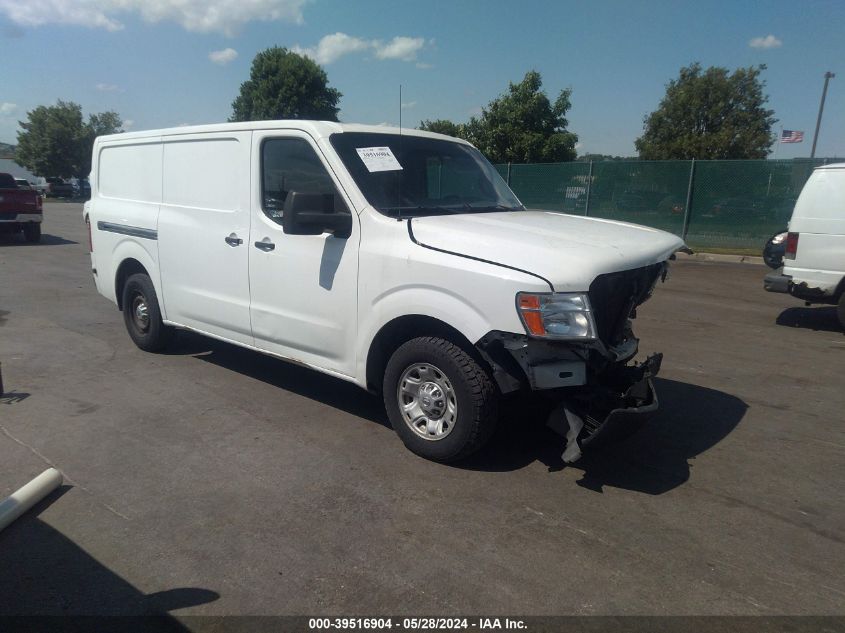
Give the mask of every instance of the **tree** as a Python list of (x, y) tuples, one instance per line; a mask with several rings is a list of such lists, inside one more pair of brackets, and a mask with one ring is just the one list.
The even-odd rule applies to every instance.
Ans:
[(252, 63), (249, 79), (241, 84), (239, 94), (232, 103), (233, 113), (229, 121), (242, 121), (288, 119), (312, 119), (337, 121), (338, 104), (342, 94), (334, 88), (328, 87), (328, 79), (324, 70), (311, 59), (280, 47), (272, 47), (257, 54)]
[(513, 162), (517, 163), (570, 161), (576, 158), (575, 145), (578, 139), (577, 135), (566, 130), (568, 122), (565, 116), (571, 105), (571, 89), (562, 90), (553, 104), (542, 89), (542, 80), (539, 72), (530, 70), (519, 84), (510, 83), (508, 92), (490, 102), (479, 117), (472, 117), (467, 124), (455, 124), (448, 120), (422, 121), (420, 129), (445, 133), (466, 139), (478, 147), (490, 161), (496, 163)]
[(542, 89), (542, 81), (539, 71), (528, 71), (520, 83), (510, 83), (508, 93), (494, 100), (483, 110), (479, 120), (471, 119), (468, 125), (469, 134), (475, 137), (480, 150), (493, 162), (508, 162), (525, 163), (570, 161), (576, 158), (575, 145), (578, 139), (577, 135), (566, 130), (568, 122), (565, 116), (571, 106), (571, 89), (561, 90), (553, 105)]
[(681, 69), (678, 78), (670, 81), (666, 88), (666, 93), (658, 108), (644, 119), (644, 134), (634, 142), (641, 159), (655, 160), (668, 159), (757, 159), (766, 157), (773, 141), (772, 126), (777, 120), (771, 116), (774, 112), (765, 108), (768, 98), (763, 92), (765, 82), (759, 78), (766, 65), (737, 69), (731, 75), (727, 68), (711, 67), (703, 71), (699, 63)]
[(461, 137), (462, 131), (461, 126), (451, 121), (443, 119), (436, 120), (422, 120), (418, 129), (425, 131), (433, 132), (455, 137)]
[(90, 115), (88, 123), (84, 121), (81, 106), (75, 103), (58, 100), (55, 106), (39, 106), (27, 113), (28, 120), (19, 122), (21, 129), (17, 135), (18, 143), (15, 154), (15, 161), (37, 175), (84, 178), (90, 173), (93, 144), (96, 136), (115, 133), (123, 131), (121, 117), (113, 111)]

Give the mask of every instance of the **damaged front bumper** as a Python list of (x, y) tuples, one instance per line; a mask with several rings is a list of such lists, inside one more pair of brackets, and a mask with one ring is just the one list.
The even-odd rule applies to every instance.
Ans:
[(611, 442), (627, 437), (640, 428), (658, 411), (659, 403), (652, 379), (658, 374), (662, 360), (662, 354), (653, 354), (644, 363), (619, 368), (594, 388), (574, 393), (569, 397), (565, 397), (549, 416), (548, 426), (566, 438), (567, 443), (561, 458), (566, 463), (576, 462), (581, 456), (582, 448)]
[(593, 338), (560, 340), (492, 330), (477, 343), (476, 347), (492, 369), (494, 378), (503, 394), (519, 391), (530, 391), (558, 402), (548, 424), (568, 439), (563, 456), (564, 462), (572, 462), (580, 458), (582, 448), (629, 435), (647, 421), (658, 410), (658, 401), (652, 380), (660, 370), (663, 354), (653, 354), (642, 363), (626, 364), (637, 354), (639, 342), (632, 331), (632, 319), (636, 319), (637, 307), (650, 297), (658, 281), (665, 280), (668, 272), (668, 262), (662, 262), (640, 268), (598, 275), (590, 285), (588, 294), (596, 329)]

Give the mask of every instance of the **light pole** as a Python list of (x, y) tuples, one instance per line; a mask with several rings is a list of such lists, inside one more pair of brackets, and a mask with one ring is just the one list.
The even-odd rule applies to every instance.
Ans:
[(814, 135), (811, 153), (811, 158), (815, 157), (816, 146), (822, 117), (828, 84), (830, 79), (835, 77), (834, 73), (827, 71), (824, 76), (825, 80), (822, 94), (820, 104), (818, 116)]

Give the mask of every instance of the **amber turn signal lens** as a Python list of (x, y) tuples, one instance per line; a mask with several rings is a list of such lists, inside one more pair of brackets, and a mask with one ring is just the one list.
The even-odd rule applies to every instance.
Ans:
[(519, 306), (520, 310), (540, 310), (540, 301), (538, 295), (527, 295), (523, 294), (519, 296)]
[(531, 334), (536, 335), (543, 335), (546, 333), (541, 313), (537, 312), (526, 311), (522, 313), (525, 325)]

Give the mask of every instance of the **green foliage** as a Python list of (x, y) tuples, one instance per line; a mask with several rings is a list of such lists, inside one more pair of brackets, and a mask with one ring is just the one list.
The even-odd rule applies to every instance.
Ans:
[(436, 120), (422, 120), (418, 129), (425, 131), (433, 132), (455, 137), (462, 137), (461, 125), (456, 124), (448, 120), (442, 119)]
[(570, 161), (576, 158), (575, 145), (578, 139), (577, 135), (566, 130), (568, 122), (565, 116), (571, 106), (571, 89), (561, 91), (553, 104), (542, 89), (542, 80), (539, 72), (529, 71), (520, 83), (510, 83), (508, 92), (490, 102), (479, 117), (472, 117), (467, 124), (456, 124), (446, 120), (422, 121), (420, 129), (439, 132), (466, 139), (475, 145), (493, 163), (541, 163)]
[(595, 162), (618, 161), (625, 161), (636, 160), (636, 158), (618, 156), (614, 155), (596, 154), (589, 153), (577, 157), (577, 161), (582, 162), (588, 162), (592, 161)]
[(342, 94), (334, 88), (328, 87), (328, 79), (324, 70), (309, 58), (280, 47), (272, 47), (257, 54), (252, 63), (250, 78), (241, 84), (240, 93), (232, 103), (233, 113), (229, 121), (242, 121), (288, 119), (310, 119), (338, 121), (338, 104)]
[(658, 108), (644, 119), (644, 134), (634, 142), (641, 159), (653, 160), (674, 159), (758, 159), (766, 157), (773, 141), (772, 127), (776, 120), (772, 116), (774, 112), (765, 108), (768, 98), (762, 91), (766, 83), (759, 78), (765, 66), (741, 68), (730, 74), (726, 68), (710, 67), (703, 71), (699, 63), (681, 69), (678, 78), (669, 82), (665, 95)]
[(58, 100), (56, 106), (39, 106), (27, 113), (28, 120), (19, 122), (21, 129), (17, 136), (18, 143), (15, 155), (16, 162), (39, 176), (52, 176), (85, 178), (90, 171), (93, 144), (96, 136), (122, 132), (122, 121), (118, 114), (112, 111), (90, 115), (88, 122), (84, 121), (81, 106), (75, 103)]

